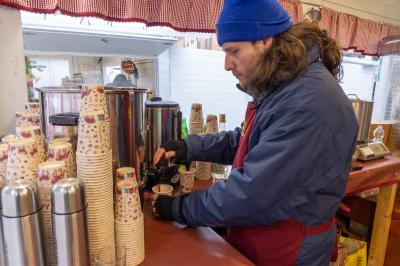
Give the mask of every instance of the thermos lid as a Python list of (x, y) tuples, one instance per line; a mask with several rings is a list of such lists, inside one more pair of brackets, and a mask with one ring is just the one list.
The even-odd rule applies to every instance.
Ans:
[(169, 107), (167, 108), (175, 107), (179, 107), (179, 104), (177, 102), (169, 101), (163, 101), (161, 97), (155, 97), (148, 101), (146, 103), (146, 107)]
[(69, 214), (78, 212), (84, 209), (87, 205), (85, 193), (85, 186), (83, 182), (78, 179), (74, 178), (69, 178), (58, 181), (54, 184), (52, 188), (52, 212), (58, 214)]
[(19, 180), (12, 182), (8, 183), (3, 189), (1, 193), (1, 201), (3, 205), (3, 216), (10, 217), (20, 217), (29, 215), (34, 213), (40, 210), (41, 204), (40, 197), (37, 184), (35, 182), (28, 180)]

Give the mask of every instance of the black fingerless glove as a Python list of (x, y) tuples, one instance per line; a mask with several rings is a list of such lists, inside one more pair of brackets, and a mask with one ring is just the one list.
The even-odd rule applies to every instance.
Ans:
[(183, 139), (179, 139), (181, 140), (171, 140), (161, 146), (161, 147), (165, 149), (165, 151), (175, 151), (176, 155), (175, 158), (177, 162), (186, 163), (188, 160), (187, 156), (188, 154), (188, 149), (186, 143)]
[(164, 195), (159, 195), (156, 200), (154, 204), (154, 206), (156, 210), (155, 211), (158, 215), (159, 218), (163, 220), (169, 220), (169, 221), (173, 220), (172, 211), (172, 206), (175, 199), (175, 198), (170, 196)]

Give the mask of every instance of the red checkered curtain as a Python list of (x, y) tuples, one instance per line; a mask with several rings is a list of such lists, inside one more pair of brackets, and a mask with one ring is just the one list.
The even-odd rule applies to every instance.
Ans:
[(395, 46), (383, 46), (382, 40), (386, 37), (396, 35), (400, 35), (400, 27), (398, 26), (378, 22), (364, 19), (351, 15), (339, 12), (326, 8), (321, 8), (322, 19), (320, 23), (321, 27), (327, 30), (330, 36), (338, 40), (343, 49), (353, 49), (367, 55), (379, 55), (388, 53), (389, 49), (392, 53)]
[(221, 10), (223, 5), (223, 0), (39, 0), (0, 0), (0, 5), (3, 5), (32, 12), (41, 13), (53, 13), (59, 9), (61, 13), (73, 16), (92, 16), (101, 18), (111, 21), (134, 22), (142, 22), (149, 26), (168, 26), (178, 31), (209, 32), (214, 32), (214, 26)]
[[(61, 13), (73, 16), (92, 16), (101, 18), (111, 21), (134, 22), (142, 22), (149, 26), (167, 26), (179, 31), (204, 32), (216, 32), (214, 27), (223, 6), (223, 0), (0, 0), (0, 5), (3, 5), (32, 12), (41, 13), (53, 13), (59, 9)], [(280, 2), (288, 12), (295, 22), (300, 21), (303, 17), (302, 6), (298, 0), (280, 0)]]
[(297, 0), (281, 0), (279, 1), (283, 8), (287, 11), (291, 18), (292, 18), (293, 22), (297, 22), (302, 21), (304, 17), (303, 13), (302, 4)]
[(358, 18), (357, 21), (354, 37), (351, 43), (350, 42), (350, 47), (354, 48), (356, 52), (357, 51), (363, 54), (368, 55), (377, 55), (379, 50), (379, 46), (381, 38), (380, 38), (382, 26), (381, 24), (373, 21)]
[(328, 31), (329, 36), (339, 41), (341, 47), (345, 49), (349, 48), (354, 41), (354, 34), (356, 30), (357, 22), (357, 17), (350, 15), (342, 13), (329, 9), (325, 8), (321, 8), (322, 17), (320, 22), (320, 26)]

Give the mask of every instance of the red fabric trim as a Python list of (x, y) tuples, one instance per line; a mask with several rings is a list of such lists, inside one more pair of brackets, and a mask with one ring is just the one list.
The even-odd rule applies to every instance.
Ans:
[[(59, 11), (63, 14), (75, 17), (87, 17), (85, 16), (97, 17), (108, 21), (129, 22), (138, 22), (146, 24), (146, 26), (165, 26), (181, 32), (194, 32), (215, 33), (214, 27), (223, 6), (223, 0), (216, 0), (210, 1), (208, 0), (176, 1), (123, 0), (115, 1), (91, 0), (43, 0), (39, 1), (33, 0), (0, 0), (0, 5), (2, 5), (34, 13), (51, 14)], [(302, 20), (303, 16), (302, 5), (298, 0), (280, 0), (280, 2), (290, 15), (295, 22)]]

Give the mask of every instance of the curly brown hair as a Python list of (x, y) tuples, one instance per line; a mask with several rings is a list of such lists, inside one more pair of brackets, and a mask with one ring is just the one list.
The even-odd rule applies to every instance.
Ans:
[(271, 45), (267, 48), (250, 80), (247, 90), (256, 98), (260, 97), (269, 91), (274, 89), (281, 85), (286, 84), (293, 80), (307, 69), (309, 63), (308, 58), (309, 52), (314, 45), (318, 46), (320, 51), (319, 60), (323, 63), (330, 73), (334, 76), (336, 80), (340, 81), (343, 73), (341, 64), (342, 62), (342, 55), (338, 43), (333, 39), (328, 36), (326, 31), (320, 29), (316, 24), (307, 21), (303, 21), (295, 24), (286, 31), (279, 35), (272, 38)]

